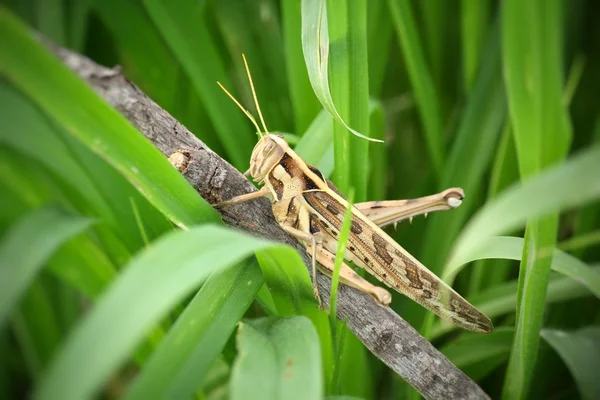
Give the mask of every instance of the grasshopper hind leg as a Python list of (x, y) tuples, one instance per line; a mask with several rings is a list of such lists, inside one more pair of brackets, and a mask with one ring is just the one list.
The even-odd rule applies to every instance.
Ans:
[[(377, 303), (383, 306), (388, 306), (391, 302), (392, 296), (388, 291), (380, 287), (374, 285), (369, 282), (356, 273), (353, 269), (343, 262), (340, 271), (340, 281), (345, 285), (350, 286), (370, 295)], [(335, 265), (335, 255), (330, 252), (326, 249), (319, 245), (315, 248), (316, 257), (316, 261), (323, 266), (322, 271), (329, 276), (332, 276)]]

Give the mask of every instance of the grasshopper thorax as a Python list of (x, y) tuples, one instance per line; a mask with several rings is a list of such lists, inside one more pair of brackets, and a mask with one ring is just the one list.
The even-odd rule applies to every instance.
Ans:
[(255, 181), (258, 182), (262, 181), (267, 175), (279, 162), (289, 147), (283, 136), (274, 134), (265, 134), (255, 146), (253, 150), (250, 162), (250, 174)]

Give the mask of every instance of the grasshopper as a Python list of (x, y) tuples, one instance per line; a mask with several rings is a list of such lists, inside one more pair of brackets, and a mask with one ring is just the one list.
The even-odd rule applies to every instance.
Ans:
[[(325, 179), (319, 170), (303, 161), (290, 147), (281, 135), (269, 134), (262, 115), (246, 58), (243, 57), (254, 100), (264, 133), (252, 115), (219, 83), (225, 92), (252, 121), (260, 137), (252, 152), (249, 169), (244, 175), (249, 176), (262, 188), (255, 192), (238, 196), (214, 206), (221, 207), (265, 196), (272, 198), (272, 209), (276, 220), (284, 230), (302, 242), (312, 257), (312, 282), (315, 295), (320, 302), (316, 278), (317, 262), (321, 271), (329, 275), (333, 272), (338, 240), (348, 202), (331, 181)], [(465, 196), (461, 188), (451, 188), (437, 194), (416, 199), (392, 201), (376, 201), (355, 204), (352, 208), (351, 228), (344, 259), (364, 269), (386, 285), (403, 294), (440, 317), (470, 331), (488, 333), (494, 330), (491, 321), (427, 268), (383, 231), (382, 227), (405, 219), (435, 211), (457, 208)], [(379, 305), (386, 306), (391, 302), (391, 295), (388, 291), (365, 280), (344, 262), (340, 271), (340, 282), (369, 294)]]

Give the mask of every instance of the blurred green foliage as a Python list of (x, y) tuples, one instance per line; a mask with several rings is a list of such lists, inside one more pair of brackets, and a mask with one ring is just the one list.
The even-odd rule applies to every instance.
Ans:
[[(317, 309), (304, 265), (291, 250), (222, 228), (217, 214), (126, 120), (108, 105), (40, 44), (34, 32), (107, 66), (121, 65), (126, 76), (221, 156), (245, 171), (256, 136), (252, 125), (215, 84), (221, 81), (252, 113), (256, 112), (240, 55), (247, 57), (267, 126), (292, 138), (299, 154), (319, 168), (356, 201), (418, 197), (457, 185), (467, 192), (462, 207), (388, 231), (395, 239), (493, 319), (497, 331), (489, 335), (470, 334), (438, 321), (418, 305), (395, 293), (392, 307), (495, 398), (599, 398), (598, 359), (600, 347), (600, 249), (600, 49), (599, 2), (581, 0), (388, 0), (281, 0), (1, 0), (0, 11), (0, 398), (81, 398), (101, 393), (105, 398), (320, 398), (329, 394), (371, 399), (413, 398), (419, 395), (371, 354), (341, 323), (331, 329), (326, 313)], [(344, 124), (384, 143), (369, 142), (351, 134)], [(315, 29), (326, 22), (326, 36)]]

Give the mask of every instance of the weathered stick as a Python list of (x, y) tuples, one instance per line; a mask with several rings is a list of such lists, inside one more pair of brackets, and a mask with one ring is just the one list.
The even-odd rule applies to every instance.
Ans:
[[(64, 63), (95, 89), (99, 95), (118, 110), (180, 170), (188, 181), (210, 204), (255, 190), (254, 186), (239, 172), (214, 152), (122, 75), (119, 68), (111, 69), (101, 66), (78, 54), (48, 44)], [(368, 295), (341, 284), (338, 299), (338, 318), (347, 320), (347, 326), (364, 344), (368, 349), (428, 399), (476, 399), (489, 398), (480, 387), (456, 367), (413, 328), (391, 309), (376, 305)], [(285, 233), (274, 220), (269, 200), (263, 198), (233, 206), (220, 210), (224, 222), (270, 239), (286, 243), (297, 249), (302, 256), (310, 273), (310, 261), (303, 248), (295, 239)], [(324, 306), (328, 307), (331, 280), (320, 273), (318, 281)]]

